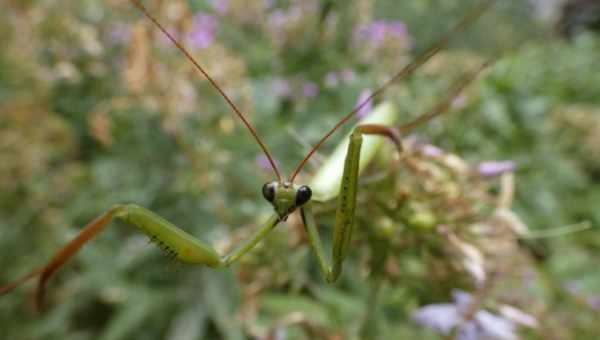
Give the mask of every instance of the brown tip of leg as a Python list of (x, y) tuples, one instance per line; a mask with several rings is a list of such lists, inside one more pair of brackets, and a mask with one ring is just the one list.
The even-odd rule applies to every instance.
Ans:
[(35, 295), (34, 303), (36, 310), (40, 310), (43, 305), (43, 301), (45, 292), (45, 286), (49, 278), (88, 241), (100, 232), (111, 220), (113, 216), (122, 206), (116, 206), (85, 226), (81, 232), (77, 236), (61, 249), (57, 253), (46, 266), (35, 270), (18, 280), (5, 286), (0, 287), (0, 295), (6, 294), (32, 278), (39, 276), (38, 286)]

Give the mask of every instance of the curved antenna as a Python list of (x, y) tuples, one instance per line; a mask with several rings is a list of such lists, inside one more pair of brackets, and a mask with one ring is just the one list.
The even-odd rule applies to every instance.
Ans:
[(282, 182), (282, 178), (278, 169), (265, 144), (261, 140), (255, 130), (246, 118), (210, 75), (206, 72), (192, 56), (183, 45), (183, 44), (178, 41), (159, 23), (157, 19), (152, 16), (139, 0), (130, 0), (133, 4), (136, 7), (151, 21), (155, 24), (158, 29), (184, 54), (186, 58), (190, 60), (198, 71), (203, 75), (220, 94), (231, 108), (243, 122), (259, 145), (267, 158), (279, 182)]
[(448, 45), (452, 37), (462, 32), (474, 21), (485, 12), (485, 10), (495, 2), (495, 0), (487, 0), (476, 7), (467, 14), (456, 26), (433, 45), (420, 55), (414, 60), (403, 68), (383, 85), (364, 100), (345, 116), (327, 133), (314, 146), (296, 168), (288, 180), (292, 183), (296, 177), (310, 158), (322, 145), (330, 136), (349, 120), (366, 105), (376, 97), (383, 93), (391, 84), (404, 78), (411, 74), (418, 68), (430, 59), (442, 49)]
[(398, 127), (398, 132), (402, 135), (406, 134), (421, 125), (446, 112), (453, 102), (468, 85), (475, 80), (476, 77), (485, 69), (495, 62), (497, 58), (494, 57), (487, 60), (480, 65), (475, 70), (468, 74), (463, 76), (459, 81), (455, 83), (444, 98), (439, 102), (429, 111), (423, 114), (412, 121)]

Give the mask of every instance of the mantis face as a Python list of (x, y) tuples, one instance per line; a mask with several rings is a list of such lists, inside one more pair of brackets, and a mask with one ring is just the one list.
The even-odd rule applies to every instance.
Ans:
[(295, 186), (289, 182), (283, 182), (273, 181), (267, 183), (263, 186), (262, 191), (264, 198), (272, 204), (276, 212), (279, 216), (281, 220), (285, 221), (290, 213), (310, 200), (312, 193), (311, 189), (307, 185)]

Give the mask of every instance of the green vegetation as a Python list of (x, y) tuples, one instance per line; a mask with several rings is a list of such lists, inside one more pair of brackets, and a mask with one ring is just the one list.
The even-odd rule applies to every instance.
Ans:
[[(400, 109), (406, 122), (431, 108), (459, 78), (493, 55), (500, 58), (457, 99), (449, 112), (405, 139), (409, 163), (397, 164), (392, 146), (385, 148), (360, 182), (356, 235), (339, 282), (328, 286), (321, 276), (298, 217), (294, 215), (232, 269), (216, 270), (173, 263), (134, 229), (116, 222), (70, 261), (49, 284), (46, 310), (37, 315), (30, 306), (33, 283), (0, 298), (0, 328), (4, 339), (413, 339), (439, 339), (445, 327), (429, 328), (435, 320), (451, 320), (459, 308), (465, 320), (450, 336), (461, 340), (496, 327), (506, 332), (499, 340), (518, 334), (526, 339), (596, 339), (600, 317), (600, 232), (600, 62), (600, 36), (585, 32), (569, 41), (558, 39), (525, 2), (501, 2), (416, 74), (390, 88), (379, 101), (390, 101)], [(273, 179), (257, 145), (217, 93), (145, 18), (128, 1), (5, 1), (0, 18), (0, 286), (40, 266), (87, 223), (114, 204), (131, 202), (147, 207), (224, 252), (262, 223), (273, 209), (261, 196), (261, 185)], [(253, 123), (287, 175), (313, 144), (355, 105), (360, 95), (375, 88), (454, 25), (478, 1), (442, 0), (412, 1), (373, 0), (331, 1), (147, 1), (150, 11), (182, 40)], [(321, 236), (329, 248), (335, 205), (315, 206)], [(300, 176), (306, 182), (351, 125), (330, 140)], [(542, 239), (531, 236), (587, 221), (591, 229)], [(509, 326), (510, 305), (523, 313)]]

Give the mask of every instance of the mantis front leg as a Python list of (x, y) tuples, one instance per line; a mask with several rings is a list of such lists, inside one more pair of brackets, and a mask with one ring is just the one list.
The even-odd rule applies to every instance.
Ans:
[(386, 137), (392, 141), (401, 155), (402, 149), (400, 137), (396, 130), (386, 126), (376, 124), (358, 125), (351, 135), (345, 159), (340, 191), (337, 202), (335, 222), (333, 233), (332, 266), (328, 265), (320, 237), (317, 230), (315, 221), (309, 205), (300, 208), (301, 215), (311, 246), (317, 257), (320, 269), (327, 282), (331, 283), (337, 280), (342, 269), (343, 262), (348, 252), (354, 223), (357, 187), (359, 172), (360, 153), (362, 144), (363, 135), (367, 134), (380, 135)]
[(279, 215), (275, 214), (268, 219), (252, 236), (229, 254), (221, 257), (213, 248), (149, 210), (133, 204), (115, 206), (88, 224), (78, 235), (59, 251), (46, 265), (31, 272), (19, 280), (0, 288), (0, 295), (10, 292), (22, 283), (34, 277), (39, 276), (38, 287), (36, 293), (36, 304), (39, 308), (42, 304), (46, 284), (49, 278), (86, 243), (104, 229), (113, 219), (119, 219), (128, 224), (136, 226), (175, 259), (185, 263), (200, 264), (215, 268), (228, 266), (249, 251), (273, 229), (280, 221)]

